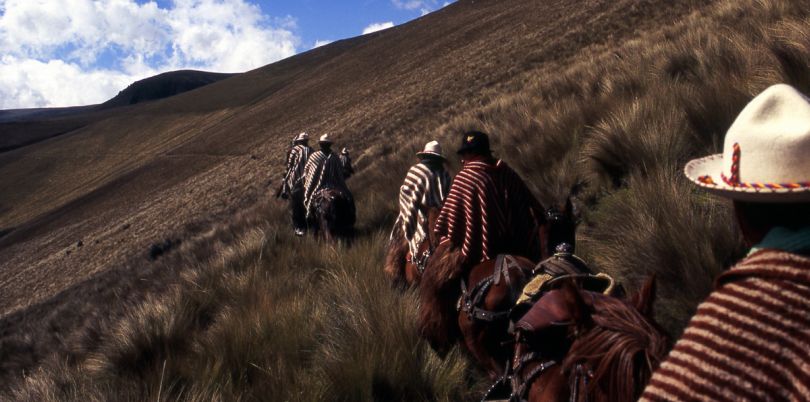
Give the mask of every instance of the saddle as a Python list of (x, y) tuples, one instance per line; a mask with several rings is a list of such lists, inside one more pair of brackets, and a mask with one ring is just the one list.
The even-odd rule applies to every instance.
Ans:
[(616, 288), (614, 279), (606, 273), (593, 274), (584, 261), (571, 253), (565, 244), (559, 247), (553, 256), (537, 264), (533, 270), (533, 277), (525, 287), (512, 310), (510, 317), (515, 324), (514, 328), (530, 332), (534, 332), (542, 328), (546, 328), (556, 322), (566, 322), (570, 317), (559, 316), (558, 294), (555, 290), (566, 281), (574, 280), (578, 288), (589, 291), (609, 295), (613, 294)]
[(515, 304), (533, 303), (542, 293), (556, 288), (565, 280), (574, 280), (580, 288), (599, 293), (612, 294), (615, 287), (615, 282), (612, 277), (604, 273), (594, 274), (583, 260), (567, 251), (558, 251), (551, 257), (537, 264), (532, 271), (532, 280), (525, 286), (521, 295)]

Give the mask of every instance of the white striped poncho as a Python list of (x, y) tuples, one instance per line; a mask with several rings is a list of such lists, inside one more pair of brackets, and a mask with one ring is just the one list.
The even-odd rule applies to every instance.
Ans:
[(343, 172), (343, 168), (338, 155), (333, 152), (327, 154), (322, 151), (316, 151), (310, 155), (304, 169), (304, 203), (309, 217), (311, 203), (315, 196), (321, 189), (330, 188), (335, 188), (343, 190), (347, 190), (345, 183)]
[(300, 186), (303, 179), (305, 166), (312, 151), (312, 148), (307, 145), (299, 144), (293, 147), (288, 154), (284, 182), (287, 191), (293, 191), (296, 187)]
[(441, 208), (447, 195), (451, 180), (449, 173), (443, 167), (433, 171), (425, 163), (418, 163), (410, 168), (400, 189), (399, 196), (399, 214), (393, 230), (400, 229), (408, 243), (411, 256), (416, 256), (423, 241), (427, 239), (429, 230), (428, 213), (431, 208)]
[(497, 254), (504, 253), (519, 255), (532, 259), (539, 258), (539, 247), (534, 235), (545, 218), (543, 208), (531, 193), (522, 180), (507, 164), (500, 160), (491, 163), (480, 159), (466, 162), (461, 170), (455, 177), (434, 229), (442, 244), (450, 244), (461, 249), (466, 262), (475, 263), (494, 258)]

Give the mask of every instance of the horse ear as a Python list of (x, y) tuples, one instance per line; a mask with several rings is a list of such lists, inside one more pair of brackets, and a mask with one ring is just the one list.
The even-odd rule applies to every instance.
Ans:
[(573, 319), (578, 325), (583, 323), (590, 318), (589, 309), (579, 289), (573, 279), (564, 281), (559, 289), (567, 307), (570, 312)]
[(574, 217), (574, 208), (571, 195), (567, 197), (564, 209), (564, 212), (565, 216), (570, 217)]
[(653, 274), (646, 279), (637, 293), (632, 298), (631, 302), (642, 315), (646, 317), (653, 317), (654, 314), (653, 307), (656, 291), (655, 275)]

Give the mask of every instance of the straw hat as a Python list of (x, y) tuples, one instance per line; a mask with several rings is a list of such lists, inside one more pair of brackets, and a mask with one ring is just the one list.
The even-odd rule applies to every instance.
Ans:
[(427, 143), (422, 151), (416, 153), (417, 157), (424, 157), (429, 156), (438, 157), (444, 159), (446, 159), (443, 154), (441, 144), (440, 146), (439, 142), (434, 140)]
[(330, 139), (328, 134), (324, 134), (320, 137), (319, 142), (320, 143), (327, 143), (331, 144), (332, 142), (332, 140)]
[(309, 135), (305, 132), (301, 132), (295, 139), (295, 141), (305, 141), (309, 140)]
[(791, 86), (783, 84), (777, 84), (767, 89), (752, 100), (742, 111), (727, 132), (722, 153), (690, 161), (684, 170), (687, 177), (700, 186), (718, 195), (737, 200), (753, 202), (810, 202), (810, 100)]

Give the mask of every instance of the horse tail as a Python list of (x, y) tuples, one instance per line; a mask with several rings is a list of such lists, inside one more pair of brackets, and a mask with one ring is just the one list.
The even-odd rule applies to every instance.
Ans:
[(400, 231), (396, 231), (396, 233), (389, 243), (389, 248), (385, 258), (384, 267), (384, 272), (393, 280), (395, 285), (405, 282), (405, 273), (406, 259), (409, 249), (408, 244), (405, 240)]
[(440, 355), (444, 356), (461, 336), (457, 318), (456, 303), (460, 294), (460, 278), (464, 258), (460, 250), (446, 245), (440, 245), (433, 254), (429, 261), (419, 286), (421, 304), (418, 327), (420, 333)]

